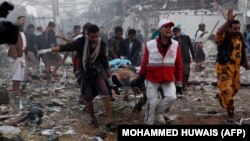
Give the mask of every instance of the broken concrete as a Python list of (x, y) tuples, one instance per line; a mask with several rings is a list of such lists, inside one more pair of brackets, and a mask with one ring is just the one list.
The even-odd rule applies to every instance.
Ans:
[[(75, 82), (75, 78), (72, 74), (72, 68), (66, 71), (67, 75), (67, 83), (57, 82), (46, 83), (43, 79), (39, 80), (33, 80), (27, 84), (23, 94), (21, 95), (10, 95), (9, 104), (4, 107), (0, 108), (6, 114), (0, 116), (0, 121), (1, 125), (11, 125), (19, 127), (21, 129), (20, 136), (25, 140), (37, 140), (41, 141), (54, 140), (62, 141), (67, 140), (72, 140), (87, 141), (93, 139), (100, 139), (99, 132), (104, 130), (105, 120), (105, 114), (101, 97), (97, 97), (94, 101), (94, 107), (100, 126), (98, 129), (92, 128), (88, 125), (89, 120), (89, 116), (84, 105), (79, 105), (79, 99), (80, 91)], [(206, 68), (203, 73), (193, 71), (195, 65), (191, 64), (191, 69), (190, 84), (183, 95), (177, 95), (177, 100), (174, 104), (168, 115), (171, 124), (229, 124), (226, 120), (227, 116), (226, 111), (220, 107), (218, 100), (214, 96), (219, 92), (217, 86), (211, 84), (216, 81), (216, 75), (213, 68), (215, 64), (211, 63), (205, 63)], [(116, 124), (143, 124), (145, 106), (141, 108), (141, 112), (133, 112), (135, 104), (142, 98), (142, 93), (138, 94), (132, 90), (127, 90), (131, 87), (120, 89), (120, 95), (113, 95), (116, 100), (112, 102), (112, 107), (113, 119)], [(243, 124), (247, 124), (249, 120), (243, 120), (240, 123), (240, 119), (246, 119), (250, 117), (249, 108), (250, 107), (249, 102), (250, 90), (243, 87), (241, 89), (235, 98), (236, 122)], [(104, 139), (112, 141), (116, 139), (118, 134), (107, 132), (107, 137)], [(6, 76), (2, 78), (0, 78), (0, 82), (5, 88), (10, 82)], [(32, 112), (31, 108), (37, 108), (43, 112), (42, 116), (34, 116), (39, 114)], [(125, 91), (127, 91), (129, 101), (123, 101)], [(29, 119), (28, 116), (29, 113), (34, 113), (33, 118)], [(21, 111), (19, 108), (21, 98), (23, 107)], [(41, 117), (42, 122), (38, 125), (39, 117)], [(60, 71), (59, 75), (63, 76), (64, 71)], [(4, 72), (8, 72), (6, 69)]]

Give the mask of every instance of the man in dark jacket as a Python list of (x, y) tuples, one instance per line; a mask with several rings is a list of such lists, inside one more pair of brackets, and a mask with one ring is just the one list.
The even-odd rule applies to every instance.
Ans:
[(246, 67), (244, 68), (249, 71), (249, 66), (245, 51), (245, 44), (243, 40), (243, 37), (240, 31), (241, 26), (240, 21), (234, 19), (235, 17), (234, 12), (233, 14), (233, 9), (229, 9), (227, 15), (227, 20), (218, 30), (216, 34), (218, 48), (218, 52), (216, 61), (217, 85), (220, 91), (221, 92), (216, 95), (218, 99), (221, 106), (227, 111), (228, 117), (228, 121), (230, 122), (234, 122), (234, 114), (235, 110), (234, 103), (234, 96), (236, 95), (240, 88), (240, 66)]
[(109, 60), (116, 59), (116, 58), (120, 58), (120, 48), (119, 50), (121, 42), (124, 40), (123, 35), (123, 31), (122, 27), (118, 26), (116, 27), (115, 28), (115, 36), (110, 38), (108, 41), (108, 52)]
[[(50, 75), (54, 76), (56, 80), (57, 79), (60, 79), (59, 75), (55, 72), (57, 71), (59, 67), (58, 66), (62, 63), (60, 63), (62, 59), (61, 55), (57, 53), (46, 53), (41, 56), (43, 61), (45, 65), (46, 72), (46, 76), (47, 82), (50, 82), (51, 77)], [(47, 49), (51, 48), (55, 46), (57, 46), (57, 41), (55, 33), (56, 24), (53, 22), (49, 22), (47, 27), (44, 32), (42, 36), (43, 36), (42, 38), (43, 42), (42, 47), (43, 49)], [(51, 67), (52, 65), (56, 67), (54, 69), (52, 72)]]
[(39, 71), (39, 63), (40, 63), (39, 59), (37, 55), (37, 50), (36, 39), (36, 35), (34, 34), (35, 26), (33, 24), (29, 24), (25, 33), (26, 38), (27, 42), (26, 54), (25, 61), (26, 65), (25, 66), (25, 80), (28, 80), (28, 72), (29, 68), (33, 63), (32, 67), (32, 71), (31, 76), (33, 79), (38, 79)]
[(90, 123), (91, 127), (98, 127), (98, 123), (95, 116), (93, 104), (93, 99), (99, 94), (103, 99), (104, 108), (107, 116), (107, 121), (106, 128), (113, 129), (112, 116), (111, 109), (110, 94), (104, 79), (108, 76), (108, 82), (109, 86), (113, 85), (110, 77), (109, 66), (107, 58), (106, 49), (105, 43), (100, 39), (99, 34), (99, 28), (93, 24), (88, 29), (88, 36), (84, 36), (80, 38), (73, 42), (63, 45), (39, 51), (39, 54), (50, 52), (52, 52), (76, 51), (77, 55), (80, 59), (81, 63), (80, 69), (81, 73), (81, 93), (83, 96), (85, 104), (90, 115), (92, 119)]
[(104, 26), (101, 26), (100, 29), (100, 36), (103, 41), (107, 46), (108, 43), (108, 35), (106, 34), (106, 30)]
[(141, 60), (141, 55), (140, 55), (142, 47), (142, 43), (138, 40), (137, 41), (136, 34), (136, 30), (134, 29), (130, 29), (128, 32), (129, 36), (128, 38), (121, 42), (120, 51), (121, 56), (131, 61), (132, 65), (135, 66), (140, 66)]
[(187, 90), (186, 89), (188, 82), (188, 81), (190, 74), (190, 66), (191, 60), (190, 53), (191, 51), (192, 59), (193, 60), (195, 60), (195, 54), (194, 49), (192, 45), (190, 37), (186, 35), (181, 35), (181, 29), (177, 27), (175, 27), (174, 29), (173, 27), (174, 39), (178, 41), (179, 41), (181, 48), (182, 55), (183, 67), (183, 90)]

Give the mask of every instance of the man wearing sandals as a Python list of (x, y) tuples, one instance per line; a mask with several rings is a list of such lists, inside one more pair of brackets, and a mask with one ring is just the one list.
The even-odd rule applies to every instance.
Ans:
[(234, 122), (234, 100), (233, 98), (237, 93), (240, 87), (240, 67), (241, 65), (245, 67), (245, 69), (249, 69), (249, 65), (247, 61), (246, 50), (246, 48), (243, 40), (243, 36), (240, 32), (240, 23), (239, 21), (234, 19), (236, 15), (233, 14), (233, 9), (229, 9), (227, 15), (227, 20), (219, 29), (217, 33), (217, 37), (216, 38), (218, 46), (217, 62), (216, 66), (217, 80), (217, 84), (220, 91), (220, 92), (221, 93), (216, 95), (222, 107), (226, 109), (228, 114), (228, 121), (230, 122)]
[(11, 72), (12, 86), (8, 87), (7, 90), (9, 92), (15, 92), (19, 93), (20, 91), (20, 82), (24, 80), (24, 75), (25, 61), (24, 56), (23, 54), (26, 47), (26, 40), (25, 36), (23, 32), (23, 27), (25, 23), (25, 19), (27, 19), (23, 16), (19, 16), (17, 19), (17, 24), (19, 25), (20, 31), (19, 35), (18, 36), (18, 40), (16, 44), (12, 45), (10, 45), (8, 52), (9, 61), (11, 64)]
[(105, 111), (107, 116), (107, 123), (105, 127), (109, 130), (115, 129), (112, 120), (111, 105), (110, 98), (110, 94), (107, 86), (104, 79), (106, 74), (108, 78), (109, 85), (112, 86), (112, 83), (110, 77), (109, 66), (106, 51), (106, 47), (104, 42), (100, 40), (99, 29), (96, 25), (91, 25), (88, 29), (88, 36), (84, 36), (71, 43), (66, 44), (59, 47), (54, 47), (50, 49), (47, 49), (39, 51), (39, 54), (50, 52), (76, 51), (79, 58), (81, 62), (81, 92), (84, 98), (84, 102), (91, 117), (90, 125), (93, 127), (99, 127), (94, 111), (93, 100), (98, 94), (102, 97)]

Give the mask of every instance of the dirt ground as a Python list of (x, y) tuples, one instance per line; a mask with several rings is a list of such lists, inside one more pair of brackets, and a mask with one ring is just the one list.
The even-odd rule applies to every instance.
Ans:
[[(105, 121), (105, 116), (101, 100), (98, 96), (94, 102), (97, 118), (100, 124), (100, 128), (93, 128), (89, 126), (88, 114), (85, 109), (85, 106), (79, 104), (79, 90), (75, 83), (71, 68), (67, 66), (61, 70), (61, 75), (66, 69), (67, 75), (65, 81), (61, 76), (61, 81), (48, 84), (43, 80), (34, 80), (27, 84), (23, 94), (19, 95), (10, 95), (10, 104), (6, 105), (1, 105), (1, 115), (14, 115), (18, 114), (23, 115), (29, 113), (29, 109), (37, 105), (43, 112), (42, 121), (40, 125), (27, 121), (29, 120), (22, 121), (14, 126), (21, 128), (21, 133), (18, 134), (26, 141), (87, 141), (101, 133), (106, 133), (107, 137), (104, 139), (107, 141), (117, 141), (117, 132), (108, 132), (104, 129)], [(189, 125), (226, 124), (231, 124), (226, 121), (227, 115), (226, 111), (220, 106), (218, 100), (214, 97), (219, 90), (210, 83), (197, 83), (189, 86), (187, 91), (182, 95), (178, 95), (176, 102), (173, 105), (168, 115), (171, 125)], [(143, 124), (144, 112), (144, 106), (140, 113), (133, 113), (132, 111), (136, 101), (138, 101), (141, 95), (136, 96), (130, 93), (129, 102), (123, 100), (124, 93), (120, 95), (114, 95), (116, 101), (112, 102), (113, 114), (113, 119), (116, 124)], [(245, 119), (250, 117), (250, 102), (250, 87), (242, 87), (235, 97), (235, 116), (239, 124), (241, 119)], [(202, 73), (192, 73), (190, 81), (203, 81), (211, 82), (215, 80), (212, 64), (210, 64), (209, 68)], [(1, 72), (1, 76), (0, 83), (2, 88), (6, 87), (9, 83), (7, 70)], [(0, 126), (8, 125), (17, 119), (16, 117), (14, 118), (6, 118), (0, 120)], [(23, 109), (20, 111), (20, 98)], [(159, 124), (157, 120), (155, 124)]]

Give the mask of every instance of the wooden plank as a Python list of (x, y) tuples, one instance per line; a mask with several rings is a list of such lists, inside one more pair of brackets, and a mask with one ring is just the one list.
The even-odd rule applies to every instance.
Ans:
[(21, 115), (2, 115), (1, 114), (0, 119), (12, 118), (15, 117), (19, 117)]

